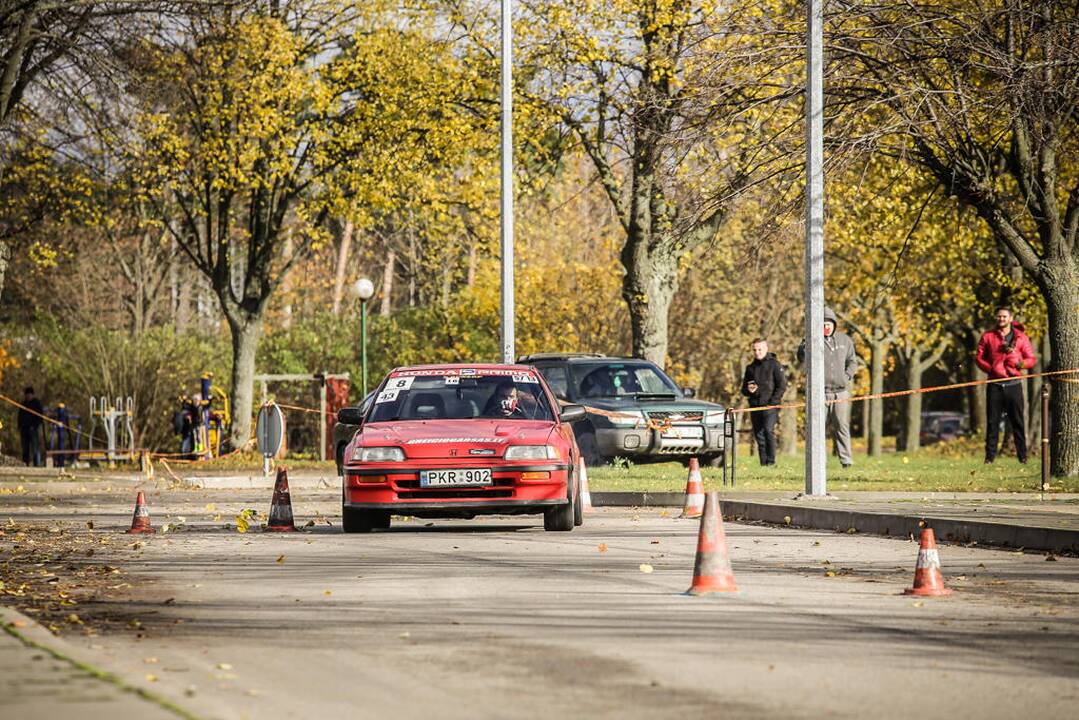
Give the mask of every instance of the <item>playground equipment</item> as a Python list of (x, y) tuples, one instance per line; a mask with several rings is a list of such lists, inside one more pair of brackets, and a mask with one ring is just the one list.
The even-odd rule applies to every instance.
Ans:
[(200, 392), (194, 399), (197, 410), (195, 433), (195, 455), (202, 459), (210, 459), (220, 456), (231, 426), (230, 405), (228, 395), (219, 387), (212, 384), (212, 373), (204, 373), (200, 380)]
[(131, 460), (135, 458), (135, 441), (133, 425), (134, 402), (132, 397), (117, 397), (113, 403), (106, 395), (99, 398), (90, 396), (90, 416), (91, 424), (88, 436), (88, 450), (93, 452), (95, 431), (100, 422), (106, 439), (105, 457), (110, 463), (117, 460)]

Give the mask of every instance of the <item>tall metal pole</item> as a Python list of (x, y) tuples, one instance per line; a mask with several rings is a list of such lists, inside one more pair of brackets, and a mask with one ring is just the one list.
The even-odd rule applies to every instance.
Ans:
[(365, 398), (368, 392), (367, 350), (367, 339), (366, 300), (361, 300), (361, 380), (363, 396)]
[(807, 366), (806, 401), (805, 494), (817, 496), (826, 495), (826, 460), (824, 371), (823, 348), (824, 264), (823, 260), (824, 190), (823, 161), (823, 69), (822, 0), (807, 0), (807, 20), (806, 145), (806, 232), (805, 248), (806, 362)]
[(501, 334), (502, 362), (511, 363), (515, 361), (514, 292), (514, 251), (512, 111), (512, 0), (502, 0), (501, 5), (501, 219)]

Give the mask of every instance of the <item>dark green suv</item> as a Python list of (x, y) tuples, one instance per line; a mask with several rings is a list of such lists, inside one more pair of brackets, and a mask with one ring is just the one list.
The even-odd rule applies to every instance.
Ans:
[(646, 360), (587, 354), (540, 353), (521, 357), (517, 362), (535, 366), (543, 375), (551, 389), (560, 400), (585, 406), (588, 413), (587, 419), (573, 425), (581, 455), (589, 466), (604, 465), (619, 456), (637, 462), (658, 462), (699, 457), (702, 463), (719, 466), (725, 449), (724, 436), (725, 408), (719, 404), (693, 399), (693, 390), (680, 388), (658, 366)]

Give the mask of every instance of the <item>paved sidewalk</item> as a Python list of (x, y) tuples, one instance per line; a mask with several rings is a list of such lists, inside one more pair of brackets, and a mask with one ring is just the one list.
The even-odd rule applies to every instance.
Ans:
[(176, 720), (177, 716), (162, 707), (53, 655), (42, 648), (26, 643), (25, 639), (68, 655), (69, 646), (20, 614), (6, 608), (0, 608), (0, 623), (11, 630), (0, 630), (0, 704), (3, 717), (24, 720), (48, 720), (76, 716), (81, 720), (120, 720), (124, 719), (153, 720)]
[[(735, 518), (804, 527), (904, 536), (918, 533), (924, 527), (932, 527), (941, 540), (1060, 552), (1079, 553), (1079, 494), (843, 492), (824, 498), (812, 498), (785, 492), (721, 492), (724, 514)], [(681, 506), (683, 501), (682, 493), (630, 493), (594, 492), (592, 502), (598, 506)]]

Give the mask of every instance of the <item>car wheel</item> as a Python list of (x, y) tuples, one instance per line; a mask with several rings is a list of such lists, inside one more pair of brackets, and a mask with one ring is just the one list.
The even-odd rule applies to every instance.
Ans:
[(597, 443), (594, 430), (586, 430), (578, 439), (578, 447), (587, 467), (599, 467), (607, 464), (609, 460), (600, 454)]
[[(370, 533), (377, 524), (377, 511), (346, 507), (342, 506), (342, 524), (343, 532), (348, 533)], [(387, 519), (388, 522), (388, 513), (386, 513)]]
[(722, 467), (723, 461), (723, 453), (714, 453), (712, 454), (706, 455), (701, 458), (701, 463), (707, 467), (716, 468)]
[(574, 508), (573, 515), (573, 523), (575, 527), (583, 525), (583, 509), (581, 501), (581, 491), (579, 473), (575, 473), (575, 497), (573, 503)]
[(376, 517), (374, 526), (378, 529), (389, 529), (391, 525), (391, 513), (388, 511), (373, 511)]
[(579, 506), (579, 493), (575, 493), (577, 497), (570, 496), (568, 504), (547, 508), (544, 512), (544, 527), (545, 531), (554, 531), (565, 532), (572, 531), (575, 525), (577, 509)]

